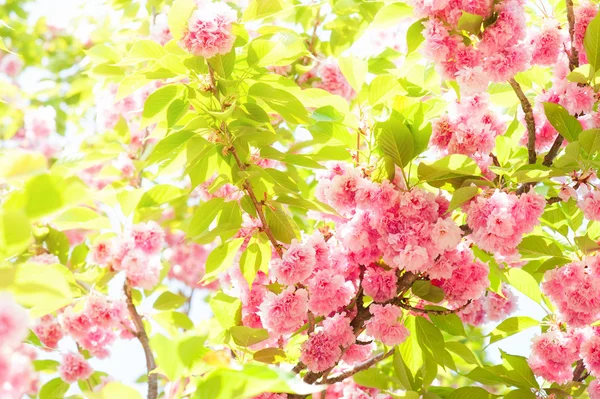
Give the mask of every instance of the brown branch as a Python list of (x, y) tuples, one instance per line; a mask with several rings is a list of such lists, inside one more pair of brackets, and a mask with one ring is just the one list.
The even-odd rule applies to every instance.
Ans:
[(441, 310), (433, 309), (426, 309), (414, 307), (407, 304), (404, 300), (406, 298), (395, 298), (388, 302), (410, 311), (425, 314), (441, 315), (440, 316), (452, 314), (457, 313), (461, 311), (467, 307), (472, 301), (468, 300), (465, 304), (458, 308), (454, 309), (445, 309)]
[(352, 369), (340, 374), (336, 376), (331, 377), (321, 382), (324, 384), (332, 384), (340, 382), (353, 375), (359, 372), (367, 369), (371, 367), (381, 361), (389, 357), (394, 354), (394, 349), (392, 349), (387, 352), (381, 353), (366, 361), (359, 364)]
[[(264, 202), (258, 200), (249, 181), (246, 178), (243, 182), (242, 186), (250, 198), (255, 208), (262, 225), (261, 230), (265, 233), (275, 249), (280, 259), (283, 255), (282, 247), (277, 240), (268, 225), (263, 209)], [(245, 171), (248, 166), (246, 163), (242, 162), (232, 142), (232, 137), (224, 121), (221, 125), (222, 132), (226, 135), (230, 145), (228, 149), (233, 156), (240, 170), (241, 171)], [(220, 99), (214, 76), (214, 69), (207, 63), (211, 85), (211, 90), (219, 103)], [(221, 110), (225, 111), (226, 108), (224, 104), (221, 104)]]
[(458, 227), (463, 231), (461, 232), (465, 233), (462, 235), (468, 235), (472, 233), (472, 229), (467, 225), (469, 224), (464, 224)]
[(589, 377), (589, 373), (586, 373), (586, 369), (582, 359), (580, 359), (576, 362), (576, 366), (573, 372), (573, 376), (572, 381), (579, 382), (583, 382), (588, 375)]
[(146, 360), (148, 383), (148, 390), (147, 399), (155, 399), (158, 397), (157, 374), (151, 373), (156, 367), (155, 360), (149, 343), (149, 339), (144, 327), (142, 319), (133, 303), (131, 289), (127, 280), (124, 282), (124, 290), (126, 297), (126, 301), (130, 316), (136, 328), (136, 337), (141, 344), (143, 348)]
[(574, 35), (575, 20), (573, 8), (573, 0), (565, 0), (567, 12), (567, 18), (569, 27), (568, 27), (571, 44), (571, 51), (569, 55), (569, 67), (571, 71), (572, 71), (579, 66), (579, 57), (578, 52), (575, 46)]
[(549, 167), (552, 165), (553, 161), (558, 154), (562, 145), (564, 140), (563, 136), (559, 134), (555, 140), (551, 148), (544, 158), (543, 162), (542, 163), (543, 165)]
[(519, 83), (513, 78), (510, 78), (508, 82), (512, 87), (515, 93), (520, 100), (522, 109), (525, 115), (525, 119), (528, 135), (528, 156), (529, 164), (535, 164), (537, 160), (537, 156), (535, 150), (535, 143), (536, 139), (535, 134), (535, 122), (532, 107), (530, 102), (524, 93)]

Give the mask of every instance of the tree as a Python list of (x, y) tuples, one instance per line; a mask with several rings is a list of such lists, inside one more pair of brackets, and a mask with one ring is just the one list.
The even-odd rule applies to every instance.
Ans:
[[(0, 179), (0, 397), (142, 398), (140, 393), (107, 370), (94, 370), (88, 360), (109, 358), (115, 340), (135, 340), (143, 349), (148, 373), (141, 377), (147, 398), (422, 398), (426, 399), (600, 397), (600, 262), (600, 194), (596, 172), (600, 147), (600, 118), (596, 107), (600, 61), (600, 19), (595, 2), (416, 0), (405, 2), (252, 0), (246, 5), (205, 0), (150, 0), (145, 3), (113, 1), (107, 16), (90, 15), (78, 27), (58, 28), (28, 15), (35, 3), (8, 0), (0, 11), (1, 136)], [(530, 354), (501, 352), (501, 364), (490, 361), (486, 347), (527, 329), (535, 329)], [(203, 321), (189, 316), (195, 294), (204, 296), (213, 314)], [(514, 315), (518, 301), (531, 301), (548, 314), (541, 320), (529, 315)]]

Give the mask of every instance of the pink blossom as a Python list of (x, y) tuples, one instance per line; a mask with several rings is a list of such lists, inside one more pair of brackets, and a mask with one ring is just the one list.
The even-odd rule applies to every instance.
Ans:
[(590, 399), (600, 399), (600, 384), (598, 379), (595, 379), (589, 383), (587, 390)]
[(362, 286), (365, 294), (372, 297), (374, 302), (383, 302), (396, 296), (396, 289), (397, 279), (396, 272), (394, 269), (387, 271), (374, 263), (366, 268), (362, 282)]
[(261, 394), (253, 397), (250, 399), (287, 399), (288, 397), (288, 395), (284, 393), (285, 394), (271, 393), (263, 393)]
[(35, 372), (32, 362), (36, 357), (35, 351), (32, 347), (23, 344), (13, 349), (4, 348), (0, 348), (0, 397), (8, 399), (21, 399), (25, 394), (36, 398), (39, 385), (38, 375)]
[(281, 335), (293, 332), (301, 326), (305, 321), (307, 317), (308, 307), (308, 292), (304, 289), (295, 290), (291, 285), (278, 295), (271, 292), (267, 292), (264, 300), (259, 307), (259, 315), (263, 325), (266, 329), (275, 334)]
[(56, 131), (56, 124), (55, 120), (56, 116), (56, 110), (51, 106), (45, 106), (43, 107), (39, 107), (35, 110), (31, 110), (25, 113), (24, 120), (25, 136), (33, 140), (37, 140), (48, 137), (52, 133)]
[(182, 47), (194, 55), (206, 58), (211, 58), (218, 54), (223, 55), (229, 53), (234, 44), (235, 38), (232, 32), (232, 23), (236, 21), (237, 17), (236, 12), (229, 7), (225, 2), (219, 2), (201, 1), (198, 5), (198, 9), (194, 11), (188, 21), (187, 27), (180, 42)]
[(578, 359), (578, 351), (574, 341), (565, 333), (556, 330), (552, 330), (536, 337), (532, 341), (532, 351), (528, 361), (534, 373), (549, 381), (556, 382), (560, 384), (567, 382), (572, 378), (572, 371), (571, 364)]
[(498, 321), (503, 320), (516, 310), (518, 299), (506, 285), (503, 285), (502, 290), (503, 297), (494, 292), (488, 292), (484, 305), (485, 311), (487, 316), (490, 321)]
[(163, 46), (173, 38), (168, 26), (168, 22), (167, 15), (163, 13), (159, 13), (154, 19), (154, 23), (150, 26), (150, 38), (158, 43)]
[(461, 91), (465, 93), (466, 95), (483, 92), (486, 90), (489, 83), (489, 75), (485, 73), (482, 66), (469, 67), (467, 66), (459, 69), (456, 74), (456, 82), (460, 85)]
[(595, 94), (593, 89), (588, 86), (581, 86), (574, 82), (566, 82), (566, 89), (564, 94), (561, 98), (560, 104), (567, 109), (571, 115), (577, 115), (583, 113), (587, 113), (591, 112), (595, 103)]
[(373, 342), (368, 344), (353, 344), (346, 349), (342, 356), (343, 362), (349, 365), (352, 365), (366, 361), (370, 357), (371, 353), (375, 350), (376, 346)]
[(337, 343), (324, 332), (317, 332), (310, 336), (308, 340), (302, 345), (300, 360), (306, 365), (308, 370), (315, 373), (323, 371), (335, 365), (341, 355), (341, 350)]
[(200, 245), (193, 243), (188, 243), (181, 241), (170, 244), (170, 249), (167, 258), (171, 266), (169, 270), (169, 277), (183, 282), (191, 287), (197, 287), (202, 285), (199, 282), (205, 274), (205, 264), (213, 246), (209, 245)]
[(271, 262), (271, 272), (276, 279), (280, 282), (287, 285), (291, 285), (305, 281), (311, 274), (316, 263), (316, 255), (315, 250), (312, 246), (300, 244), (295, 238), (286, 251), (281, 259), (273, 258)]
[(73, 383), (79, 380), (84, 380), (88, 378), (93, 374), (93, 370), (89, 364), (80, 353), (68, 352), (63, 356), (59, 370), (60, 377), (67, 383)]
[(163, 246), (165, 234), (162, 228), (154, 221), (150, 221), (146, 223), (140, 223), (132, 226), (131, 231), (131, 235), (134, 241), (135, 247), (140, 250), (149, 255), (154, 255), (159, 253)]
[(558, 195), (561, 200), (566, 202), (567, 201), (571, 198), (577, 198), (577, 193), (575, 189), (565, 184), (562, 184)]
[(90, 249), (90, 260), (95, 263), (99, 265), (105, 265), (109, 263), (112, 256), (112, 252), (111, 245), (110, 241), (97, 241)]
[(488, 266), (475, 258), (470, 250), (464, 249), (449, 253), (452, 256), (455, 266), (450, 277), (446, 279), (432, 280), (433, 284), (442, 288), (445, 294), (445, 300), (452, 306), (461, 306), (470, 299), (477, 299), (484, 293), (489, 284), (488, 275), (489, 271)]
[(545, 22), (541, 31), (536, 33), (531, 39), (532, 51), (532, 64), (551, 66), (556, 64), (558, 57), (563, 48), (563, 37), (556, 21), (550, 21)]
[(399, 320), (402, 313), (400, 308), (390, 304), (386, 305), (372, 304), (369, 309), (372, 316), (365, 324), (367, 335), (371, 336), (375, 339), (387, 345), (391, 346), (399, 344), (406, 340), (410, 332)]
[(334, 270), (330, 269), (326, 269), (316, 273), (308, 282), (308, 290), (310, 294), (308, 305), (309, 309), (314, 313), (318, 315), (326, 315), (349, 303), (354, 293), (352, 283), (345, 281), (344, 277)]
[(582, 1), (578, 6), (574, 8), (575, 23), (574, 30), (574, 42), (575, 46), (578, 51), (580, 59), (580, 64), (583, 64), (587, 63), (587, 59), (585, 55), (585, 50), (583, 43), (586, 31), (589, 24), (594, 18), (598, 12), (597, 5), (589, 1)]
[(24, 64), (22, 59), (17, 55), (9, 53), (0, 58), (0, 71), (10, 77), (16, 77), (20, 73), (22, 69)]
[(431, 237), (434, 243), (436, 243), (440, 252), (453, 249), (458, 245), (462, 237), (462, 233), (459, 227), (452, 219), (448, 218), (446, 219), (438, 219), (432, 228)]
[(345, 348), (349, 346), (355, 342), (355, 336), (352, 328), (350, 325), (351, 319), (341, 314), (336, 314), (336, 315), (323, 321), (323, 331), (339, 346)]
[(28, 336), (28, 330), (29, 318), (25, 309), (24, 309), (16, 303), (10, 294), (6, 293), (0, 293), (0, 347), (15, 348)]
[(322, 61), (317, 68), (317, 74), (321, 81), (316, 86), (333, 94), (338, 95), (349, 101), (353, 98), (356, 94), (341, 71), (336, 60), (330, 57), (329, 59)]
[(600, 191), (589, 191), (579, 202), (578, 200), (578, 205), (582, 210), (586, 218), (590, 220), (600, 220)]
[(486, 312), (484, 307), (487, 297), (483, 296), (473, 301), (457, 314), (463, 322), (475, 326), (479, 326), (483, 324), (487, 321), (486, 316)]
[(582, 343), (580, 350), (582, 359), (587, 370), (593, 375), (597, 377), (600, 376), (600, 336), (594, 334)]
[(31, 257), (27, 262), (34, 263), (48, 265), (55, 264), (59, 264), (61, 263), (59, 259), (56, 255), (48, 253), (44, 253)]
[(530, 55), (526, 46), (516, 45), (511, 47), (500, 49), (496, 52), (491, 53), (487, 56), (484, 67), (486, 73), (492, 81), (498, 82), (502, 82), (509, 79), (519, 72), (524, 71), (528, 66), (530, 62)]
[(127, 178), (133, 177), (135, 170), (136, 170), (132, 160), (127, 153), (120, 153), (116, 160), (113, 163), (114, 167), (118, 169), (123, 177), (129, 177)]
[(56, 318), (50, 315), (46, 315), (36, 321), (32, 329), (35, 334), (43, 345), (48, 348), (52, 349), (56, 349), (59, 341), (63, 338), (64, 334), (62, 329)]

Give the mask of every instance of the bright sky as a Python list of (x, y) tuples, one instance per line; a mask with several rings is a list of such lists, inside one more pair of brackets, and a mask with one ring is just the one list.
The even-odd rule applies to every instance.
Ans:
[[(133, 385), (139, 376), (145, 372), (145, 359), (141, 346), (136, 340), (126, 341), (119, 340), (112, 347), (110, 358), (102, 360), (94, 359), (90, 362), (96, 370), (108, 372), (118, 380), (127, 384)], [(73, 26), (72, 22), (84, 15), (105, 15), (107, 10), (102, 0), (37, 0), (31, 4), (31, 18), (33, 22), (44, 15), (51, 24), (61, 27)], [(498, 347), (512, 354), (527, 355), (529, 351), (530, 340), (535, 333), (539, 333), (539, 328), (533, 328), (492, 345), (488, 349), (490, 360), (500, 362)], [(515, 315), (525, 315), (540, 320), (545, 316), (544, 310), (531, 300), (523, 295), (519, 294), (519, 308)], [(209, 308), (200, 295), (195, 295), (191, 318), (196, 321), (209, 316)], [(62, 342), (60, 348), (62, 350), (74, 349), (74, 342)], [(141, 312), (152, 310), (146, 302)], [(141, 392), (145, 393), (145, 384), (137, 384)], [(485, 328), (486, 332), (491, 330), (496, 326), (490, 325)], [(77, 390), (73, 387), (70, 394)], [(398, 38), (404, 42), (404, 37)], [(369, 43), (364, 43), (365, 47)]]

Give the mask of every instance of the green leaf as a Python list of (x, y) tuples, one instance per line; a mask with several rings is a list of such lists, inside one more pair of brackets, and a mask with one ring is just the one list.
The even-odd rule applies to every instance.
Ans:
[(481, 26), (483, 21), (483, 17), (479, 15), (469, 13), (463, 10), (458, 22), (458, 29), (467, 31), (472, 34), (477, 35), (481, 32)]
[(279, 204), (275, 203), (271, 203), (274, 209), (273, 211), (269, 206), (264, 208), (267, 223), (273, 234), (277, 240), (287, 244), (291, 243), (292, 239), (296, 238), (296, 233), (284, 208)]
[(189, 18), (197, 6), (196, 1), (194, 0), (175, 0), (170, 9), (168, 15), (168, 23), (169, 29), (174, 39), (177, 40), (181, 39), (187, 27)]
[(534, 259), (547, 256), (552, 256), (559, 257), (563, 256), (563, 252), (554, 241), (547, 237), (535, 235), (531, 235), (523, 238), (522, 242), (518, 246), (517, 248), (522, 256)]
[[(26, 183), (25, 187), (26, 203), (25, 207), (27, 215), (31, 218), (34, 219), (56, 212), (64, 206), (65, 202), (63, 198), (63, 191), (64, 183), (58, 179), (48, 174), (44, 174), (33, 177)], [(42, 197), (44, 200), (40, 200)]]
[(213, 313), (219, 323), (224, 329), (228, 329), (241, 323), (241, 301), (238, 299), (227, 295), (222, 292), (218, 292), (210, 301), (209, 303)]
[(189, 139), (195, 136), (195, 133), (188, 131), (180, 131), (169, 135), (157, 143), (147, 161), (147, 166), (165, 161), (171, 161), (176, 158), (183, 149)]
[(188, 236), (192, 238), (199, 236), (202, 233), (207, 230), (221, 209), (224, 205), (224, 198), (213, 198), (206, 202), (199, 205), (192, 217), (188, 230)]
[(386, 28), (391, 27), (396, 25), (403, 19), (410, 16), (413, 16), (413, 11), (411, 7), (403, 2), (395, 2), (387, 5), (381, 8), (377, 13), (370, 27), (375, 28)]
[(541, 294), (539, 284), (534, 278), (531, 274), (522, 269), (516, 268), (510, 268), (505, 272), (505, 276), (509, 284), (538, 303), (540, 303), (541, 299)]
[(185, 193), (182, 189), (168, 184), (160, 184), (151, 188), (147, 191), (144, 194), (137, 205), (138, 209), (146, 207), (160, 206), (161, 205), (166, 204), (174, 200), (182, 197)]
[(417, 338), (422, 348), (429, 348), (434, 355), (443, 352), (444, 348), (444, 341), (443, 336), (439, 329), (425, 318), (421, 316), (415, 316), (415, 323), (417, 335)]
[(242, 18), (243, 21), (246, 22), (267, 17), (268, 16), (279, 12), (290, 6), (285, 1), (281, 0), (252, 0), (247, 7), (244, 12)]
[(183, 373), (183, 365), (180, 360), (177, 349), (178, 342), (168, 338), (160, 334), (155, 334), (150, 339), (151, 348), (156, 354), (156, 362), (158, 367), (158, 371), (163, 374), (172, 381), (177, 379)]
[(464, 387), (455, 390), (451, 394), (447, 396), (447, 399), (488, 399), (492, 397), (489, 392), (482, 388), (478, 387)]
[(203, 281), (211, 281), (218, 276), (218, 274), (224, 271), (231, 266), (240, 248), (244, 241), (244, 238), (236, 238), (217, 247), (209, 254), (206, 263), (206, 274), (202, 280)]
[(235, 49), (232, 49), (230, 52), (224, 55), (219, 54), (209, 59), (208, 63), (221, 78), (229, 78), (234, 69), (236, 57)]
[(461, 358), (466, 362), (470, 364), (476, 365), (480, 365), (480, 362), (471, 349), (469, 349), (465, 344), (458, 342), (454, 341), (450, 341), (445, 343), (445, 349), (457, 355)]
[(60, 230), (83, 229), (95, 230), (110, 229), (111, 225), (109, 220), (107, 217), (99, 215), (96, 211), (86, 207), (76, 207), (68, 209), (59, 216), (54, 219), (53, 225)]
[(64, 233), (52, 228), (50, 228), (48, 233), (44, 240), (47, 246), (50, 253), (57, 256), (62, 264), (66, 264), (67, 262), (70, 245), (69, 241), (67, 237)]
[(240, 259), (240, 268), (244, 277), (250, 286), (251, 286), (259, 270), (262, 270), (268, 273), (268, 267), (271, 256), (271, 248), (269, 243), (254, 242), (249, 245), (243, 253)]
[(101, 399), (142, 399), (141, 394), (135, 389), (131, 387), (125, 385), (119, 382), (113, 381), (103, 387), (100, 393), (101, 395)]
[(511, 391), (504, 395), (504, 399), (535, 399), (537, 398), (535, 394), (529, 389), (519, 389)]
[(395, 113), (394, 112), (388, 121), (375, 126), (377, 143), (385, 155), (389, 156), (393, 160), (395, 164), (402, 168), (406, 166), (413, 158), (413, 152), (414, 144), (413, 137), (409, 129)]
[(1, 210), (0, 208), (0, 258), (3, 259), (12, 257), (21, 253), (28, 248), (33, 238), (31, 234), (31, 223), (23, 211), (15, 211)]
[(300, 101), (292, 94), (284, 90), (275, 88), (265, 83), (259, 82), (252, 85), (247, 93), (253, 97), (261, 100), (276, 112), (280, 114), (286, 121), (296, 124), (308, 123), (308, 113)]
[(577, 245), (585, 254), (589, 254), (594, 252), (600, 249), (600, 246), (597, 241), (592, 240), (587, 234), (584, 236), (579, 236), (575, 237), (575, 242)]
[(156, 310), (174, 310), (180, 307), (185, 303), (187, 299), (183, 296), (172, 293), (169, 291), (165, 291), (158, 297), (153, 306)]
[(583, 130), (579, 121), (564, 108), (558, 104), (548, 102), (544, 102), (544, 107), (545, 113), (548, 120), (557, 131), (569, 142), (573, 142), (578, 140), (579, 135)]
[(357, 57), (351, 56), (346, 56), (338, 59), (340, 69), (343, 74), (348, 82), (357, 93), (360, 92), (361, 89), (365, 80), (368, 69), (368, 62), (365, 60)]
[[(127, 65), (134, 64), (151, 60), (157, 60), (168, 54), (167, 51), (159, 44), (152, 40), (143, 39), (135, 42), (132, 46), (126, 58), (118, 64), (123, 65)], [(119, 57), (117, 52), (117, 60), (113, 61), (118, 61)]]
[(378, 75), (373, 79), (369, 85), (368, 99), (371, 106), (374, 106), (380, 103), (384, 103), (401, 93), (401, 86), (397, 78), (391, 75)]
[(398, 347), (396, 347), (394, 351), (393, 359), (393, 363), (395, 374), (403, 388), (406, 390), (412, 390), (414, 383), (414, 379), (410, 371), (402, 358), (402, 356)]
[(244, 326), (233, 326), (229, 330), (234, 341), (237, 345), (244, 347), (248, 347), (254, 345), (263, 341), (269, 338), (269, 333), (264, 329), (256, 328), (252, 328)]
[(423, 352), (417, 338), (415, 316), (407, 316), (404, 325), (410, 332), (410, 334), (405, 341), (398, 346), (400, 354), (406, 365), (413, 375), (417, 373), (423, 364)]
[(455, 314), (441, 315), (430, 314), (429, 317), (435, 326), (444, 331), (452, 335), (457, 336), (466, 336), (463, 324), (459, 317)]
[(192, 329), (195, 325), (193, 323), (187, 315), (183, 313), (175, 311), (163, 311), (153, 316), (154, 320), (158, 322), (162, 327), (169, 331), (179, 328), (186, 330)]
[(425, 27), (420, 19), (419, 21), (413, 23), (408, 29), (406, 35), (407, 50), (407, 54), (409, 54), (416, 50), (425, 39), (422, 33)]
[(589, 24), (586, 30), (583, 43), (588, 61), (594, 68), (595, 71), (598, 71), (600, 66), (600, 15), (596, 15), (592, 21)]
[(449, 213), (461, 206), (476, 196), (479, 192), (479, 188), (475, 186), (469, 186), (465, 187), (461, 187), (455, 191), (450, 202), (449, 207), (447, 212)]
[(435, 187), (440, 187), (447, 183), (455, 185), (459, 185), (468, 178), (480, 175), (481, 171), (475, 162), (470, 158), (464, 155), (454, 154), (442, 158), (430, 164), (420, 163), (417, 170), (420, 179)]
[(264, 363), (272, 364), (277, 362), (279, 358), (285, 358), (285, 352), (278, 348), (266, 348), (258, 351), (253, 354), (253, 360)]
[(515, 385), (524, 388), (540, 388), (531, 369), (525, 357), (508, 354), (502, 350), (500, 350), (502, 359), (505, 361), (507, 368), (507, 377), (517, 382)]
[(417, 296), (425, 300), (430, 302), (437, 303), (444, 299), (445, 295), (442, 289), (436, 286), (432, 285), (430, 281), (419, 280), (415, 282), (411, 288), (413, 293)]
[(600, 149), (600, 129), (590, 129), (582, 132), (579, 136), (579, 142), (583, 151), (588, 155), (588, 159), (593, 157)]
[(65, 382), (60, 378), (56, 378), (49, 381), (42, 386), (39, 393), (39, 399), (64, 399), (66, 393), (69, 389), (70, 385)]
[(527, 316), (517, 316), (508, 318), (500, 323), (490, 334), (490, 344), (501, 340), (507, 337), (532, 327), (540, 325), (540, 322)]
[[(178, 84), (172, 84), (161, 87), (149, 95), (144, 104), (144, 108), (142, 114), (143, 119), (142, 120), (141, 127), (143, 128), (153, 123), (167, 119), (168, 111), (171, 104), (177, 99), (182, 100), (187, 97), (187, 89), (184, 85)], [(170, 118), (175, 118), (172, 114)]]

